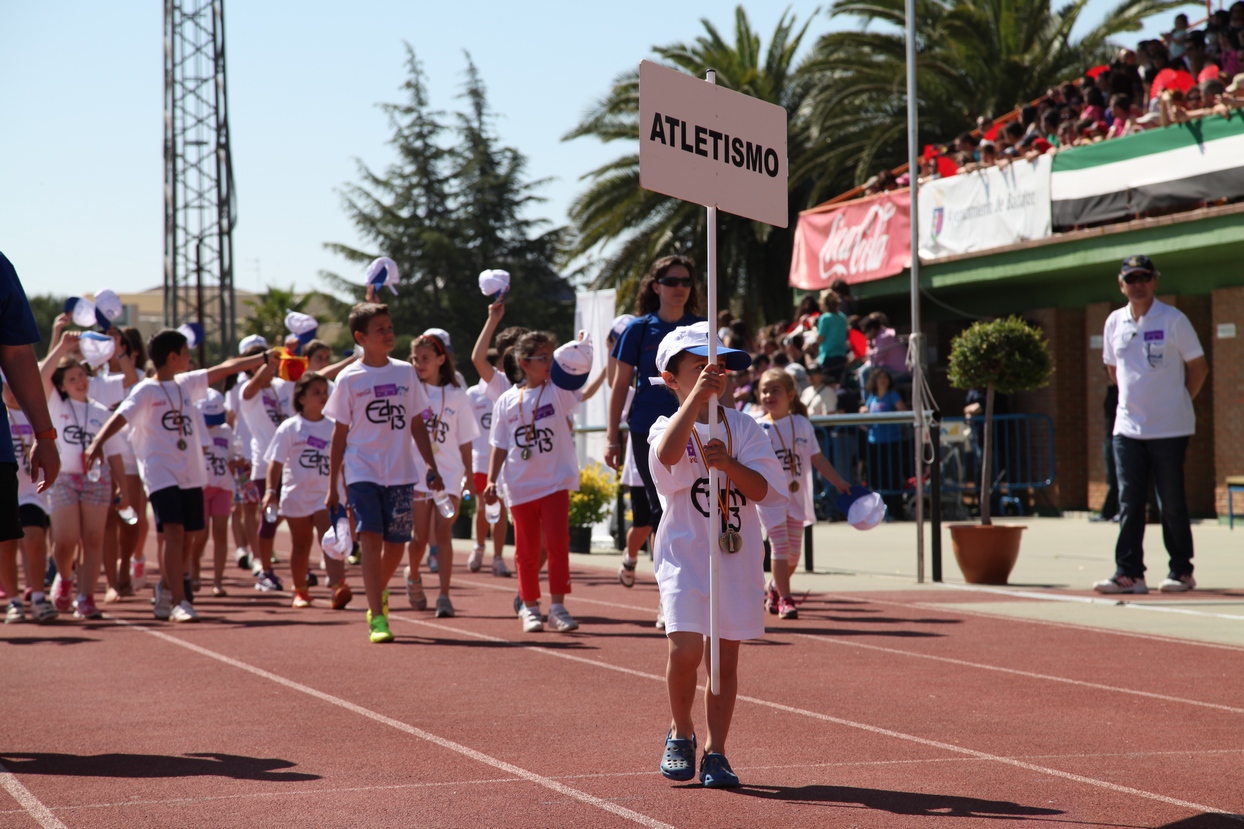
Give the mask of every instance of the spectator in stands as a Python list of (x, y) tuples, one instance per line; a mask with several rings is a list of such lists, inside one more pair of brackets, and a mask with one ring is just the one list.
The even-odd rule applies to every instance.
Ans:
[(729, 336), (722, 342), (728, 347), (743, 350), (752, 351), (753, 344), (749, 335), (745, 321), (741, 319), (736, 319), (731, 323)]
[(1075, 146), (1078, 140), (1078, 136), (1076, 130), (1076, 124), (1071, 120), (1061, 122), (1058, 128), (1057, 142), (1059, 151)]
[(833, 289), (828, 289), (820, 295), (821, 314), (817, 323), (820, 362), (825, 372), (826, 379), (832, 382), (841, 383), (848, 363), (847, 355), (848, 347), (848, 325), (847, 316), (841, 312), (841, 301), (839, 296)]
[(808, 416), (815, 416), (832, 414), (836, 412), (838, 408), (837, 384), (827, 382), (825, 373), (820, 365), (816, 363), (811, 363), (807, 370), (809, 385), (800, 395), (800, 399), (806, 408)]
[(863, 379), (865, 384), (872, 372), (880, 368), (886, 369), (891, 382), (907, 379), (908, 374), (906, 367), (906, 351), (903, 343), (892, 328), (886, 315), (880, 312), (875, 312), (867, 316), (861, 324), (861, 331), (870, 343)]
[(1237, 1), (1230, 6), (1229, 13), (1229, 29), (1238, 34), (1244, 34), (1244, 2)]
[(1186, 102), (1184, 94), (1177, 89), (1164, 90), (1159, 101), (1160, 126), (1166, 126), (1187, 120)]
[(809, 385), (807, 370), (800, 360), (793, 360), (785, 350), (774, 353), (772, 360), (773, 367), (781, 369), (790, 375), (795, 383), (797, 394), (801, 394)]
[(1232, 78), (1241, 71), (1240, 48), (1240, 33), (1233, 29), (1228, 29), (1218, 33), (1219, 53), (1218, 57), (1221, 67), (1221, 73)]
[(970, 161), (974, 161), (978, 160), (977, 150), (978, 140), (971, 132), (963, 132), (956, 138), (955, 147), (956, 152), (967, 154)]
[(1177, 61), (1182, 57), (1185, 51), (1188, 37), (1188, 17), (1184, 14), (1180, 14), (1175, 17), (1174, 27), (1171, 31), (1162, 34), (1162, 39), (1167, 45), (1172, 61)]
[(1042, 127), (1041, 132), (1048, 143), (1052, 146), (1057, 146), (1059, 142), (1058, 136), (1060, 120), (1059, 110), (1053, 108), (1046, 111), (1042, 118)]
[(1008, 157), (1014, 157), (1020, 155), (1019, 144), (1026, 132), (1025, 128), (1020, 122), (1012, 121), (1006, 125), (1002, 132), (1000, 139), (999, 149), (1002, 155)]
[(981, 169), (996, 166), (998, 159), (998, 154), (997, 147), (993, 141), (982, 141), (979, 146), (979, 161), (977, 167)]
[(1111, 97), (1110, 105), (1113, 122), (1107, 135), (1108, 138), (1119, 138), (1142, 130), (1137, 124), (1131, 112), (1131, 98), (1124, 94), (1117, 94)]
[(834, 291), (838, 296), (840, 305), (839, 310), (849, 317), (859, 313), (859, 300), (852, 295), (850, 285), (840, 277), (833, 280), (830, 285), (830, 289)]
[(1119, 275), (1119, 287), (1129, 304), (1113, 312), (1105, 322), (1103, 360), (1120, 390), (1114, 433), (1114, 447), (1121, 510), (1115, 576), (1095, 583), (1094, 589), (1102, 593), (1146, 593), (1143, 543), (1147, 489), (1151, 478), (1157, 494), (1164, 539), (1170, 561), (1168, 576), (1158, 588), (1164, 592), (1183, 592), (1195, 587), (1193, 572), (1193, 543), (1184, 484), (1184, 464), (1189, 438), (1195, 431), (1193, 400), (1200, 391), (1209, 372), (1204, 352), (1190, 321), (1182, 312), (1156, 299), (1159, 272), (1148, 256), (1138, 255), (1124, 259)]
[(1098, 121), (1105, 120), (1105, 98), (1103, 92), (1094, 86), (1085, 90), (1085, 105), (1081, 112), (1082, 118)]
[[(1221, 81), (1216, 79), (1211, 79), (1200, 84), (1202, 107), (1206, 115), (1214, 113), (1219, 102), (1220, 98), (1225, 91), (1225, 87)], [(1222, 112), (1225, 115), (1225, 106)]]

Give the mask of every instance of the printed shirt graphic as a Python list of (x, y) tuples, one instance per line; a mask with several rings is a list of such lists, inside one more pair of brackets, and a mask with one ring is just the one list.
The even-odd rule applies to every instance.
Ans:
[(330, 457), (331, 438), (336, 424), (326, 416), (317, 421), (309, 421), (299, 413), (281, 423), (263, 458), (268, 463), (276, 462), (282, 464), (282, 483), (280, 495), (280, 509), (283, 516), (304, 517), (324, 509), (324, 501), (329, 489)]
[[(792, 414), (775, 422), (758, 419), (758, 424), (769, 438), (773, 452), (781, 464), (785, 473), (785, 478), (770, 480), (771, 488), (786, 489), (788, 493), (788, 504), (776, 509), (766, 507), (761, 509), (762, 522), (766, 527), (773, 526), (778, 515), (798, 519), (806, 526), (814, 525), (812, 457), (820, 453), (813, 426), (806, 416)], [(789, 492), (789, 481), (798, 481), (800, 486), (798, 492)]]
[(207, 482), (205, 486), (234, 491), (234, 478), (228, 467), (233, 431), (226, 423), (214, 426), (206, 427), (204, 431), (207, 438), (203, 448)]
[[(111, 415), (110, 411), (96, 402), (89, 400), (85, 403), (79, 403), (61, 396), (59, 392), (54, 390), (48, 400), (48, 409), (57, 432), (56, 444), (61, 458), (61, 472), (68, 474), (84, 474), (83, 455)], [(123, 450), (122, 440), (115, 435), (105, 443), (105, 458), (121, 454)]]
[(487, 394), (487, 385), (481, 381), (467, 390), (477, 428), (477, 435), (472, 441), (472, 458), (473, 472), (487, 474), (490, 460), (490, 453), (489, 435), (491, 428), (493, 408), (496, 402)]
[[(196, 429), (196, 403), (206, 397), (208, 386), (206, 369), (176, 375), (174, 380), (162, 382), (155, 378), (149, 378), (138, 383), (117, 410), (132, 427), (131, 441), (138, 461), (139, 471), (148, 494), (170, 487), (186, 489), (206, 486), (206, 472), (201, 453), (201, 435)], [(184, 440), (187, 447), (184, 451), (177, 447), (178, 438)]]
[[(510, 505), (518, 505), (539, 499), (560, 490), (579, 491), (579, 469), (568, 419), (579, 405), (577, 393), (558, 388), (548, 381), (541, 389), (512, 388), (500, 397), (493, 411), (490, 444), (506, 452), (504, 478)], [(530, 457), (524, 461), (522, 454), (524, 449), (530, 450)]]
[[(685, 592), (709, 596), (709, 547), (710, 537), (715, 545), (724, 528), (710, 526), (711, 503), (708, 488), (708, 470), (699, 459), (696, 444), (691, 440), (677, 463), (667, 467), (657, 459), (656, 449), (670, 421), (660, 416), (649, 433), (649, 461), (664, 514), (654, 542), (654, 570), (663, 596)], [(787, 503), (789, 491), (772, 483), (786, 477), (762, 429), (747, 415), (726, 408), (725, 415), (731, 429), (734, 455), (743, 465), (760, 473), (770, 484), (766, 497), (757, 503), (747, 499), (733, 487), (729, 497), (729, 525), (743, 536), (739, 553), (721, 555), (721, 636), (731, 639), (749, 639), (764, 635), (763, 598), (764, 587), (762, 534), (757, 507), (782, 507)], [(709, 441), (708, 424), (694, 424), (703, 444)], [(719, 438), (726, 440), (724, 428), (719, 427)], [(701, 633), (709, 633), (705, 617)]]
[(256, 469), (262, 471), (264, 455), (276, 432), (277, 427), (287, 418), (295, 414), (292, 398), (295, 384), (275, 377), (268, 388), (261, 390), (248, 400), (239, 393), (241, 412), (251, 436), (251, 461)]
[(46, 512), (51, 512), (46, 493), (40, 495), (37, 491), (37, 483), (31, 480), (29, 451), (34, 445), (34, 431), (21, 409), (8, 409), (7, 410), (12, 449), (19, 465), (18, 476), (18, 505), (33, 504)]
[(349, 430), (344, 459), (346, 483), (369, 482), (387, 486), (416, 484), (419, 473), (410, 436), (411, 420), (428, 407), (429, 402), (418, 383), (413, 366), (390, 358), (386, 366), (370, 367), (360, 361), (351, 364), (338, 375), (337, 384), (324, 411), (326, 418), (348, 425)]
[(1128, 305), (1115, 311), (1106, 320), (1103, 337), (1103, 362), (1116, 367), (1119, 392), (1119, 402), (1113, 434), (1138, 439), (1158, 439), (1191, 435), (1195, 433), (1196, 422), (1192, 400), (1185, 386), (1185, 363), (1204, 355), (1204, 351), (1188, 318), (1175, 308), (1155, 300), (1148, 313), (1139, 321), (1133, 320)]
[[(450, 495), (461, 496), (463, 475), (466, 471), (462, 460), (461, 445), (473, 442), (479, 435), (479, 428), (471, 398), (463, 388), (454, 386), (432, 386), (418, 382), (429, 402), (423, 413), (438, 470)], [(426, 467), (412, 439), (411, 450), (419, 464), (422, 476), (416, 483), (416, 490), (426, 491)]]

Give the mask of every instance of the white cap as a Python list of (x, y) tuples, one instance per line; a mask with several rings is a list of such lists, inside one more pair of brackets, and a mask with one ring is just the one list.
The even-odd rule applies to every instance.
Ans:
[(396, 285), (400, 279), (398, 267), (390, 257), (379, 257), (370, 264), (366, 273), (367, 284), (375, 286), (377, 292), (382, 286), (387, 286), (393, 294), (397, 295)]
[(335, 560), (343, 560), (351, 552), (353, 544), (348, 517), (342, 516), (325, 532), (322, 541), (322, 549), (327, 556)]
[(243, 338), (240, 342), (238, 349), (240, 354), (257, 345), (267, 348), (268, 344), (266, 340), (262, 335), (257, 334), (253, 334)]
[(562, 345), (554, 351), (552, 363), (550, 367), (550, 378), (554, 385), (560, 388), (573, 391), (582, 387), (586, 381), (592, 366), (593, 351), (590, 335), (585, 331), (580, 331), (576, 341)]
[(103, 316), (110, 324), (120, 317), (123, 311), (123, 306), (117, 294), (110, 289), (102, 289), (95, 293), (94, 301), (97, 312)]
[(96, 369), (108, 362), (115, 352), (115, 339), (111, 336), (94, 331), (85, 331), (80, 334), (78, 341), (78, 347), (84, 360), (92, 369)]
[(71, 297), (65, 301), (64, 311), (71, 315), (73, 323), (83, 328), (89, 328), (99, 323), (94, 302), (80, 297)]
[(224, 396), (217, 390), (209, 387), (206, 396), (197, 402), (196, 406), (203, 415), (208, 426), (217, 425), (225, 422), (226, 409)]
[(503, 294), (509, 290), (511, 279), (509, 272), (499, 269), (489, 269), (481, 272), (478, 279), (481, 292), (487, 296)]
[(443, 329), (439, 328), (429, 328), (423, 332), (422, 336), (434, 337), (440, 341), (447, 351), (453, 352), (449, 333)]
[[(658, 346), (656, 358), (656, 366), (659, 372), (664, 372), (671, 358), (684, 351), (700, 356), (708, 356), (708, 339), (710, 335), (709, 322), (701, 321), (688, 326), (676, 328), (664, 337)], [(717, 357), (727, 370), (738, 371), (748, 367), (751, 363), (750, 355), (745, 351), (726, 347), (718, 340)], [(664, 383), (659, 376), (649, 379), (651, 383), (659, 385)]]
[(285, 318), (285, 324), (292, 337), (297, 339), (298, 347), (291, 350), (296, 354), (301, 353), (301, 348), (315, 338), (318, 328), (318, 323), (315, 318), (307, 314), (287, 309), (287, 314)]
[(623, 314), (616, 317), (611, 324), (611, 333), (615, 338), (619, 338), (625, 329), (636, 317), (631, 314)]
[(839, 511), (845, 514), (849, 524), (859, 530), (870, 530), (885, 519), (886, 507), (881, 496), (860, 485), (854, 485), (848, 493), (841, 494), (835, 503)]
[(205, 339), (205, 333), (203, 327), (196, 322), (186, 323), (178, 327), (177, 331), (185, 336), (187, 340), (187, 344), (189, 348), (195, 348)]

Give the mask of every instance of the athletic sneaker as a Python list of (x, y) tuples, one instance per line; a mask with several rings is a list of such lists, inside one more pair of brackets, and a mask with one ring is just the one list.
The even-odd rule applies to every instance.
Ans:
[(227, 597), (228, 594), (226, 589), (221, 585), (214, 585), (212, 588), (212, 596), (216, 598)]
[(53, 605), (46, 597), (44, 597), (31, 603), (31, 618), (38, 624), (46, 624), (52, 622), (57, 618), (58, 614)]
[(740, 783), (739, 779), (733, 771), (724, 755), (715, 752), (707, 753), (702, 757), (699, 769), (699, 777), (702, 784), (707, 788), (727, 788), (738, 787)]
[(135, 591), (142, 590), (147, 586), (147, 576), (145, 568), (145, 558), (139, 557), (132, 560), (131, 565), (131, 583)]
[(482, 567), (482, 562), (484, 554), (484, 547), (481, 545), (476, 545), (473, 549), (468, 558), (468, 568), (470, 572), (475, 573), (479, 572)]
[(17, 599), (12, 599), (9, 603), (6, 611), (5, 620), (5, 624), (11, 624), (26, 622), (26, 616), (24, 606), (21, 600)]
[(306, 583), (308, 587), (313, 587), (318, 586), (318, 577), (312, 569), (308, 569), (306, 579)]
[(655, 627), (662, 630), (666, 629), (666, 621), (663, 612), (663, 607), (659, 606), (657, 612)]
[(53, 581), (51, 591), (53, 604), (59, 613), (67, 613), (71, 610), (73, 598), (71, 585), (58, 572)]
[(154, 611), (155, 618), (161, 620), (169, 620), (171, 615), (172, 607), (172, 598), (170, 593), (163, 587), (162, 583), (157, 582), (154, 590), (155, 594)]
[(236, 565), (239, 569), (245, 570), (250, 568), (250, 551), (244, 547), (239, 547), (235, 549), (234, 557)]
[(386, 617), (382, 615), (377, 617), (373, 617), (370, 608), (367, 612), (367, 619), (369, 627), (369, 638), (372, 643), (384, 643), (393, 641), (394, 637), (389, 628), (388, 622)]
[(352, 592), (348, 585), (343, 581), (333, 592), (331, 607), (335, 610), (340, 610), (345, 608), (353, 598)]
[(358, 544), (356, 541), (351, 553), (347, 558), (347, 563), (350, 565), (359, 565), (361, 561), (361, 556)]
[(389, 603), (389, 591), (387, 588), (381, 593), (382, 608), (383, 616), (387, 623), (390, 614)]
[(503, 557), (499, 556), (494, 556), (492, 563), (492, 569), (494, 576), (501, 577), (511, 577), (511, 573), (506, 564)]
[(1159, 591), (1164, 593), (1181, 592), (1186, 592), (1196, 588), (1196, 583), (1194, 577), (1190, 574), (1179, 576), (1170, 573), (1159, 585)]
[(309, 608), (313, 606), (313, 600), (308, 591), (295, 589), (291, 605), (294, 608)]
[(519, 617), (522, 622), (524, 632), (529, 633), (539, 632), (543, 631), (544, 626), (538, 605), (533, 607), (529, 607), (524, 605), (519, 615)]
[(631, 588), (635, 584), (636, 574), (636, 560), (630, 559), (624, 556), (621, 561), (621, 565), (618, 572), (618, 580), (624, 587)]
[(103, 614), (99, 611), (93, 596), (79, 596), (74, 600), (73, 611), (74, 618), (95, 620), (103, 618)]
[(439, 572), (439, 567), (438, 556), (436, 548), (432, 548), (429, 552), (427, 558), (427, 562), (429, 570), (431, 573), (435, 574)]
[(578, 629), (579, 625), (564, 606), (553, 605), (548, 615), (549, 625), (552, 629), (558, 632), (570, 632)]
[(174, 622), (183, 623), (198, 622), (199, 618), (193, 607), (189, 602), (184, 601), (171, 609), (169, 619)]
[(780, 619), (787, 620), (793, 620), (798, 618), (798, 611), (795, 603), (791, 597), (781, 597), (778, 602), (777, 613)]
[(773, 580), (768, 580), (764, 602), (764, 607), (768, 613), (775, 615), (779, 614), (779, 605), (780, 597)]
[(253, 556), (251, 560), (251, 572), (256, 578), (264, 572), (262, 564), (257, 557)]
[(1136, 579), (1123, 575), (1116, 575), (1108, 579), (1095, 582), (1093, 588), (1096, 592), (1104, 594), (1145, 594), (1149, 592), (1146, 584), (1143, 579)]
[(283, 586), (273, 571), (266, 571), (260, 573), (256, 580), (255, 589), (264, 592), (271, 592), (283, 590)]
[(435, 605), (435, 618), (453, 618), (455, 615), (455, 610), (449, 597), (447, 596), (438, 596)]
[(521, 594), (516, 594), (513, 603), (513, 607), (516, 614), (519, 618), (522, 618), (525, 605), (521, 598)]
[(426, 610), (427, 606), (427, 598), (422, 585), (421, 577), (412, 579), (412, 570), (408, 565), (404, 570), (405, 577), (406, 591), (408, 602), (411, 608), (419, 611)]

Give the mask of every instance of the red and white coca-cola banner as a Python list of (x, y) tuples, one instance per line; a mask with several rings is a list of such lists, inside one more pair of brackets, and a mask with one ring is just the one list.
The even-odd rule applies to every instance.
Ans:
[(840, 277), (850, 285), (896, 275), (910, 266), (910, 192), (904, 189), (848, 202), (833, 210), (800, 215), (795, 233), (790, 278), (790, 285), (803, 290), (821, 290)]

